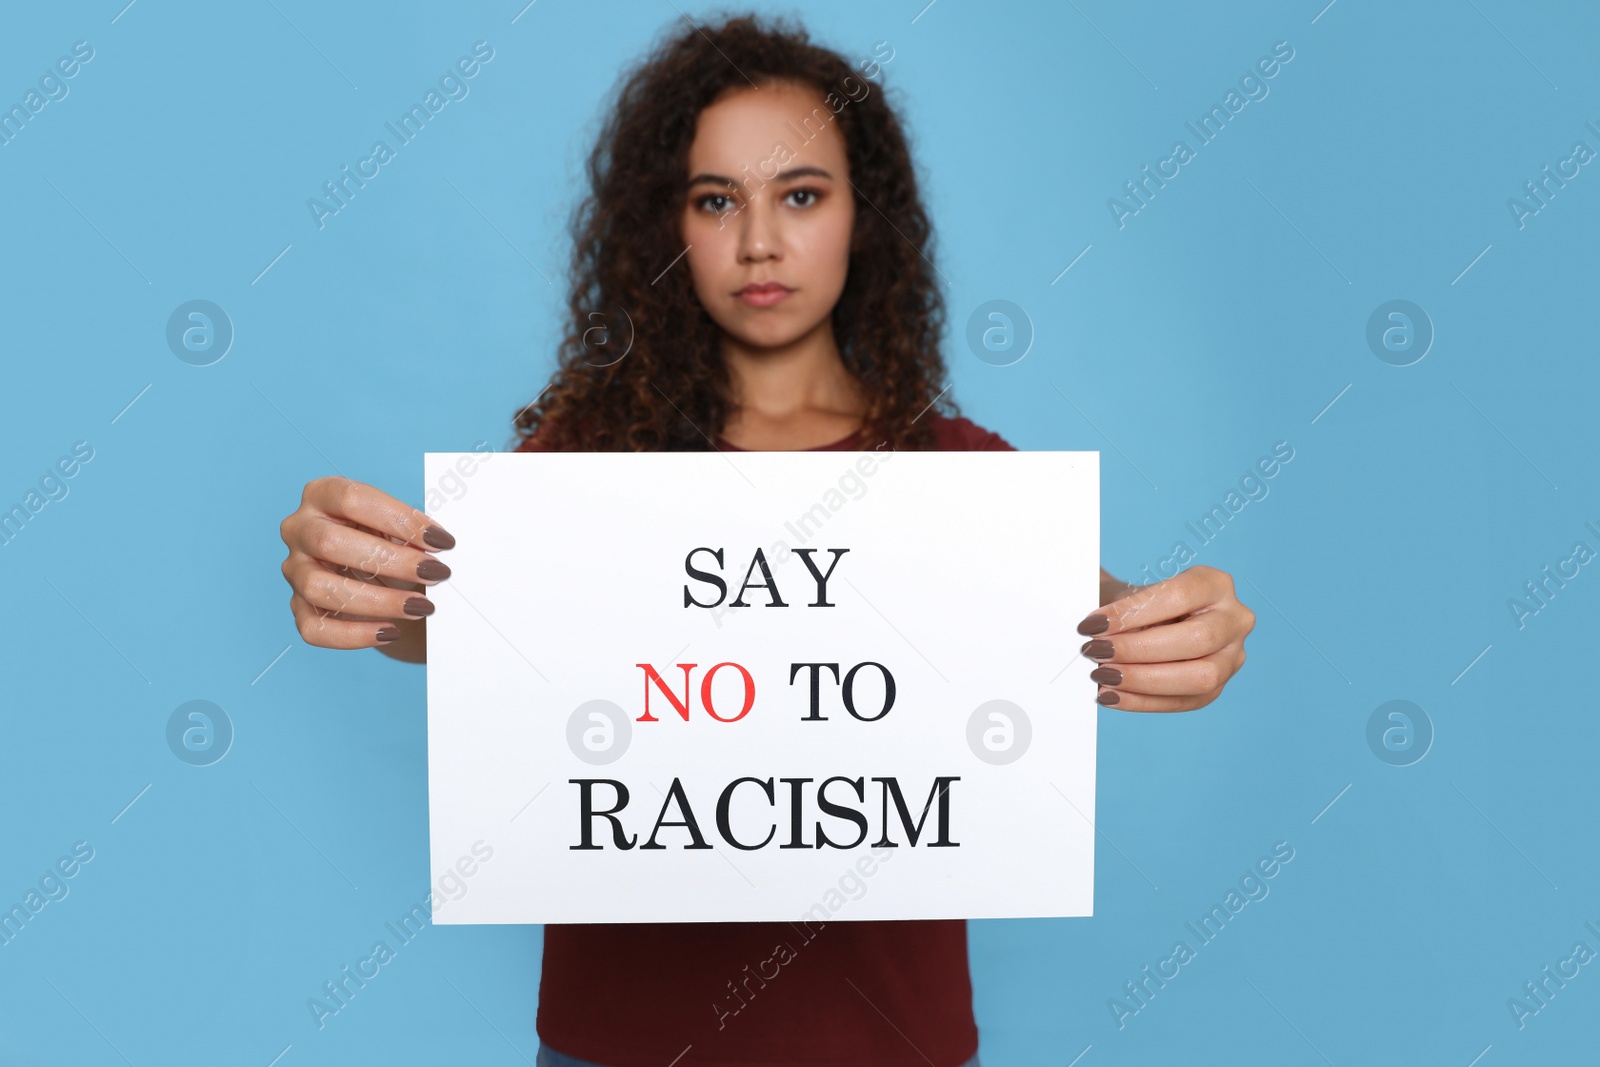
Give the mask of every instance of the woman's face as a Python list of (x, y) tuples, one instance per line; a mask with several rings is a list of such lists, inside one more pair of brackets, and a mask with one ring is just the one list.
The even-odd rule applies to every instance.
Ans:
[[(688, 157), (688, 191), (681, 228), (696, 294), (715, 322), (733, 339), (754, 349), (786, 345), (827, 324), (847, 278), (854, 210), (845, 146), (833, 113), (813, 89), (784, 85), (734, 91), (702, 111)], [(776, 295), (740, 292), (758, 283), (777, 283), (784, 288)]]

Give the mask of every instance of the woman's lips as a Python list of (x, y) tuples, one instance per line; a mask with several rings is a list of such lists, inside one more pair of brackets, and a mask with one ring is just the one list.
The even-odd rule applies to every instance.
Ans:
[(737, 294), (739, 299), (752, 306), (759, 307), (767, 307), (775, 305), (788, 297), (794, 291), (780, 285), (746, 287)]

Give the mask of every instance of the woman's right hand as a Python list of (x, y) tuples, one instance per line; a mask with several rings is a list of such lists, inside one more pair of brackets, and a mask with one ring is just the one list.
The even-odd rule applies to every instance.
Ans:
[(434, 603), (418, 593), (449, 576), (449, 568), (432, 554), (432, 550), (453, 548), (456, 540), (421, 512), (369, 485), (339, 476), (325, 476), (307, 483), (299, 507), (280, 523), (280, 534), (289, 551), (281, 569), (292, 590), (290, 605), (300, 634), (308, 644), (339, 649), (416, 645), (416, 652), (398, 658), (421, 660), (422, 618), (434, 612)]

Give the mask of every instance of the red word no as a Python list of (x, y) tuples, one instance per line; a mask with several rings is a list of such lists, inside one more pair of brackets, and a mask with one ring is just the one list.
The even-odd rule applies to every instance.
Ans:
[[(744, 717), (752, 708), (755, 697), (755, 684), (750, 672), (741, 665), (730, 661), (717, 664), (707, 671), (700, 686), (701, 705), (712, 718), (720, 722), (734, 722)], [(684, 672), (684, 687), (682, 699), (673, 693), (653, 666), (646, 663), (635, 664), (644, 670), (645, 693), (644, 712), (636, 721), (643, 722), (660, 721), (649, 713), (649, 701), (652, 682), (662, 692), (685, 722), (689, 721), (690, 715), (689, 703), (692, 689), (691, 672), (697, 663), (677, 664)], [(716, 672), (724, 667), (735, 667), (742, 676), (744, 687), (744, 701), (739, 713), (728, 718), (719, 715), (712, 703), (712, 683)]]

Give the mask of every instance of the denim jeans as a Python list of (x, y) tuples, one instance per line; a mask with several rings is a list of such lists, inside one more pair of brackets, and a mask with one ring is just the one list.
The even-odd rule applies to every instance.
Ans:
[[(541, 1043), (536, 1057), (536, 1067), (605, 1067), (605, 1065), (595, 1063), (591, 1061), (577, 1059), (556, 1051)], [(981, 1067), (979, 1057), (976, 1053), (973, 1058), (961, 1067)]]

